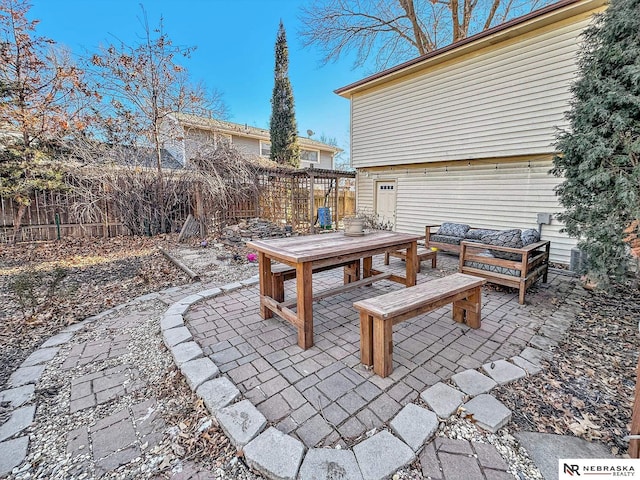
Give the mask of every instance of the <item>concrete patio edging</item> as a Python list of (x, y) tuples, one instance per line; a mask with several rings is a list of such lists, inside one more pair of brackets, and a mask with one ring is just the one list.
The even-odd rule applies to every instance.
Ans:
[[(253, 404), (243, 407), (248, 417), (258, 419), (258, 428), (254, 428), (245, 443), (247, 462), (250, 467), (271, 479), (305, 479), (304, 472), (309, 470), (306, 461), (313, 463), (315, 473), (330, 464), (337, 465), (345, 463), (344, 468), (353, 469), (353, 456), (360, 446), (378, 444), (382, 446), (381, 452), (392, 447), (405, 446), (408, 452), (418, 452), (432, 437), (424, 438), (422, 446), (408, 445), (389, 430), (383, 430), (353, 446), (352, 450), (336, 449), (323, 449), (323, 459), (318, 466), (317, 448), (308, 449), (298, 440), (290, 435), (279, 432), (276, 436), (272, 426), (265, 431), (266, 424), (259, 420), (262, 415)], [(190, 335), (174, 345), (166, 340), (175, 338), (171, 330), (183, 332), (186, 327), (184, 316), (192, 305), (244, 287), (253, 286), (259, 283), (259, 278), (254, 276), (245, 280), (196, 293), (180, 300), (169, 307), (162, 318), (161, 329), (165, 343), (175, 359), (180, 355), (177, 351), (184, 342), (195, 343)], [(229, 393), (226, 388), (219, 392), (212, 388), (206, 389), (207, 383), (215, 383), (220, 372), (215, 363), (211, 362), (210, 371), (198, 371), (197, 377), (211, 379), (201, 383), (199, 388), (191, 387), (195, 394), (202, 398), (202, 391), (208, 391), (208, 397), (205, 402), (210, 412), (221, 425), (222, 410), (234, 405), (240, 395), (234, 395), (229, 401)], [(518, 379), (525, 375), (532, 375), (541, 371), (540, 360), (548, 358), (550, 353), (528, 345), (523, 351), (524, 355), (512, 357), (510, 361), (500, 360), (501, 366), (521, 372), (502, 383), (509, 383)], [(414, 456), (408, 455), (402, 458), (396, 457), (384, 460), (384, 456), (377, 458), (375, 469), (381, 479), (398, 470), (415, 460)], [(198, 360), (194, 360), (177, 365), (191, 386), (197, 382), (194, 378), (194, 369), (189, 365)], [(294, 448), (299, 453), (286, 459), (273, 459), (273, 450)], [(510, 410), (495, 428), (486, 428), (494, 433), (511, 419)], [(371, 465), (367, 465), (364, 470), (369, 477), (376, 478), (377, 474), (371, 470)], [(204, 354), (198, 345), (199, 354), (196, 358), (202, 361)], [(361, 462), (357, 461), (359, 473), (363, 473)], [(224, 377), (230, 388), (235, 386), (231, 381)], [(265, 449), (259, 447), (266, 442), (271, 448)], [(223, 421), (228, 425), (230, 421), (228, 415)], [(565, 324), (562, 334), (568, 329), (569, 324)], [(237, 445), (236, 439), (230, 438), (231, 442)], [(506, 409), (496, 398), (491, 398)], [(465, 392), (459, 392), (464, 396), (471, 396)]]

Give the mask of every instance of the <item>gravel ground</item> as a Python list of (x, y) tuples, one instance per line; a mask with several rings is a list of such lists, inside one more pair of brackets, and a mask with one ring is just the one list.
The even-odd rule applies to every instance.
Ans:
[[(31, 446), (27, 464), (15, 478), (61, 479), (91, 477), (93, 468), (88, 454), (69, 459), (66, 450), (66, 435), (59, 435), (81, 426), (91, 425), (105, 417), (150, 398), (157, 398), (157, 411), (166, 422), (162, 442), (141, 453), (135, 460), (107, 474), (103, 478), (123, 479), (130, 478), (169, 478), (171, 473), (179, 472), (187, 462), (196, 460), (200, 466), (214, 472), (216, 478), (256, 479), (237, 458), (235, 450), (174, 366), (172, 357), (162, 343), (158, 321), (167, 306), (157, 300), (134, 307), (136, 312), (145, 313), (146, 321), (124, 327), (118, 321), (119, 314), (111, 315), (97, 323), (86, 332), (78, 334), (71, 343), (64, 346), (54, 365), (59, 367), (73, 345), (119, 333), (131, 335), (128, 353), (110, 360), (64, 371), (59, 368), (48, 368), (39, 385), (37, 393), (38, 410), (31, 436)], [(135, 366), (140, 375), (139, 380), (146, 384), (143, 388), (100, 406), (69, 414), (70, 379), (123, 364)]]

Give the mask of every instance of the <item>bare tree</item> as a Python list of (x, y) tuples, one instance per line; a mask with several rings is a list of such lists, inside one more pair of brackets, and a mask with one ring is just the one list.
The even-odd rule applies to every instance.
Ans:
[[(182, 193), (175, 189), (185, 183), (175, 182), (176, 174), (171, 168), (179, 167), (163, 148), (177, 134), (170, 117), (176, 113), (190, 113), (209, 116), (222, 116), (226, 110), (219, 93), (206, 91), (203, 84), (191, 84), (187, 70), (178, 62), (190, 56), (195, 48), (176, 46), (164, 30), (162, 17), (156, 29), (150, 27), (143, 8), (141, 41), (133, 46), (122, 42), (104, 47), (90, 58), (88, 67), (93, 75), (95, 90), (102, 96), (102, 104), (95, 110), (96, 123), (92, 132), (94, 140), (78, 142), (75, 154), (85, 162), (107, 164), (117, 167), (118, 173), (110, 181), (112, 190), (136, 188), (137, 192), (123, 196), (146, 206), (131, 210), (140, 216), (129, 225), (131, 232), (138, 233), (140, 229), (133, 223), (147, 221), (146, 229), (149, 233), (168, 232), (171, 228), (171, 214), (177, 199)], [(137, 181), (126, 175), (140, 171), (140, 177)], [(149, 179), (149, 168), (155, 169), (156, 179)]]
[[(347, 171), (352, 170), (350, 163), (350, 158), (343, 149), (334, 156), (334, 169), (338, 170)], [(323, 143), (337, 147), (339, 147), (337, 138), (327, 136), (324, 132), (319, 136), (319, 141)]]
[(157, 28), (151, 29), (144, 10), (141, 22), (143, 29), (142, 41), (134, 45), (128, 45), (123, 42), (105, 47), (91, 57), (90, 61), (95, 79), (95, 90), (101, 93), (104, 100), (101, 111), (97, 112), (100, 119), (98, 136), (111, 144), (126, 145), (151, 148), (154, 152), (156, 169), (161, 172), (163, 160), (162, 147), (167, 138), (163, 128), (168, 117), (174, 113), (190, 113), (209, 116), (222, 116), (225, 112), (225, 106), (218, 92), (208, 92), (203, 85), (191, 83), (186, 69), (178, 63), (180, 59), (189, 58), (195, 48), (176, 46), (164, 30), (162, 17)]
[(526, 0), (518, 2), (511, 0), (315, 0), (309, 5), (302, 7), (302, 29), (300, 33), (305, 46), (317, 45), (323, 52), (323, 62), (335, 61), (341, 56), (355, 52), (354, 67), (362, 66), (368, 61), (373, 61), (376, 69), (383, 69), (394, 64), (425, 54), (438, 48), (484, 30), (552, 2), (552, 0)]
[(28, 19), (30, 4), (24, 0), (0, 0), (0, 107), (0, 126), (4, 131), (0, 138), (0, 195), (12, 197), (19, 205), (14, 222), (14, 241), (20, 232), (21, 222), (34, 190), (53, 190), (63, 186), (61, 168), (52, 158), (52, 152), (60, 145), (60, 141), (72, 131), (86, 128), (85, 112), (86, 100), (91, 97), (83, 78), (83, 72), (71, 61), (69, 53), (57, 47), (53, 40), (38, 35), (36, 31), (38, 21)]

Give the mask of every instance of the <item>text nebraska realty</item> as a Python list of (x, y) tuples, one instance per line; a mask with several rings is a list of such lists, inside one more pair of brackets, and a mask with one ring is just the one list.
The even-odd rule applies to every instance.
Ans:
[(609, 475), (615, 477), (625, 477), (627, 476), (631, 477), (635, 476), (635, 468), (631, 465), (583, 465), (581, 469), (579, 465), (574, 465), (564, 464), (564, 473), (571, 475), (589, 475), (598, 474)]

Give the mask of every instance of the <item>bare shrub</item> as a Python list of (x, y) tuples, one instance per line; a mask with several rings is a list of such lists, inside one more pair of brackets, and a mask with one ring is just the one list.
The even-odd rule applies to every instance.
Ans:
[(132, 235), (153, 235), (177, 230), (190, 212), (204, 224), (234, 203), (256, 193), (255, 168), (232, 146), (224, 142), (202, 145), (188, 165), (180, 168), (167, 156), (166, 162), (171, 168), (166, 167), (158, 171), (154, 166), (153, 153), (146, 150), (86, 142), (77, 142), (74, 148), (74, 158), (82, 161), (70, 170), (70, 183), (80, 199), (73, 207), (75, 213), (96, 222), (109, 218), (111, 222), (122, 222)]

